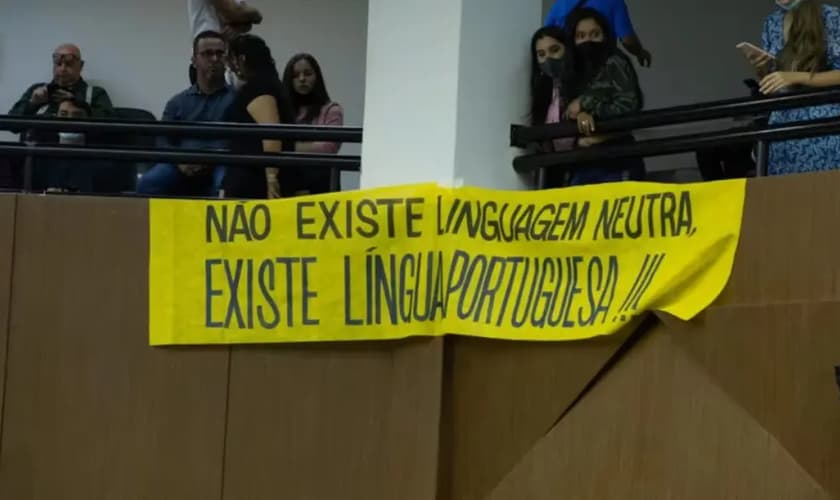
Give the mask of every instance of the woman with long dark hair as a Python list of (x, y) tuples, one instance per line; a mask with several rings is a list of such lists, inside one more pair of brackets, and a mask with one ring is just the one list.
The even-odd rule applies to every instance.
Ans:
[[(615, 38), (605, 17), (595, 9), (584, 8), (573, 11), (568, 19), (567, 34), (575, 42), (576, 97), (567, 107), (566, 116), (577, 121), (579, 130), (583, 136), (578, 140), (577, 147), (595, 147), (601, 145), (634, 142), (632, 135), (595, 135), (597, 121), (640, 111), (643, 106), (643, 96), (633, 64), (626, 55), (617, 48)], [(575, 167), (568, 182), (572, 185), (592, 184), (628, 180), (641, 180), (645, 176), (643, 159), (618, 159)]]
[[(537, 30), (531, 38), (531, 72), (530, 79), (531, 95), (530, 120), (532, 125), (540, 125), (560, 122), (564, 117), (565, 108), (573, 97), (574, 65), (572, 48), (568, 42), (565, 33), (560, 27), (548, 26)], [(566, 170), (559, 168), (546, 169), (545, 187), (550, 188), (563, 186)], [(558, 152), (571, 150), (574, 146), (574, 139), (558, 139), (541, 145), (541, 150), (545, 152)]]
[[(778, 8), (767, 20), (763, 32), (763, 49), (773, 57), (754, 55), (751, 60), (761, 80), (760, 87), (762, 93), (770, 94), (808, 88), (826, 87), (840, 85), (840, 9), (815, 0), (776, 0)], [(770, 175), (779, 175), (840, 168), (840, 136), (824, 136), (813, 138), (771, 143), (767, 170)], [(770, 123), (775, 124), (806, 121), (840, 116), (840, 103), (778, 111), (771, 114)]]
[[(237, 35), (230, 41), (228, 49), (228, 67), (232, 75), (237, 93), (227, 112), (226, 121), (242, 123), (277, 124), (295, 122), (270, 50), (261, 38), (249, 34)], [(222, 185), (225, 197), (236, 198), (276, 198), (293, 195), (299, 191), (297, 175), (274, 168), (228, 167)], [(280, 153), (284, 151), (294, 151), (294, 144), (288, 141), (249, 139), (234, 139), (231, 146), (233, 152), (243, 154)]]
[[(296, 123), (306, 125), (331, 126), (343, 126), (343, 109), (340, 104), (332, 101), (328, 92), (322, 70), (317, 60), (311, 54), (297, 54), (288, 61), (283, 74), (285, 92), (289, 97)], [(341, 149), (341, 142), (296, 142), (296, 151), (304, 153), (335, 154)], [(307, 191), (313, 194), (328, 192), (330, 188), (328, 171), (322, 169), (307, 174)]]

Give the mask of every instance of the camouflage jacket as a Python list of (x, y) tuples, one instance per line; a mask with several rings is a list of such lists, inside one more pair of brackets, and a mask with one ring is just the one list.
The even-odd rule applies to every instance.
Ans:
[(582, 110), (587, 112), (596, 118), (603, 119), (640, 111), (643, 104), (643, 99), (635, 69), (629, 59), (620, 55), (613, 55), (607, 61), (597, 77), (584, 88), (579, 97)]

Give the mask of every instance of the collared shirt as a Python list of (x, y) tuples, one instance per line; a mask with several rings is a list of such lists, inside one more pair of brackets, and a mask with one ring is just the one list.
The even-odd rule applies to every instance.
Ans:
[[(169, 100), (163, 113), (162, 121), (209, 122), (224, 122), (225, 115), (235, 96), (235, 91), (228, 87), (224, 87), (212, 94), (205, 94), (200, 91), (197, 85), (193, 85)], [(172, 138), (159, 138), (159, 146), (166, 148), (195, 149), (227, 149), (229, 145), (227, 140), (221, 139), (172, 137)]]
[[(635, 34), (628, 10), (625, 0), (587, 0), (581, 7), (591, 8), (600, 12), (608, 19), (615, 34), (619, 40)], [(546, 20), (545, 26), (559, 26), (565, 29), (566, 18), (580, 1), (578, 0), (556, 0)]]

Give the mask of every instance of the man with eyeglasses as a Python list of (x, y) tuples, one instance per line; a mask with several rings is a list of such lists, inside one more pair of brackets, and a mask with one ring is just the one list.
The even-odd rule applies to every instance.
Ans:
[(60, 103), (68, 99), (73, 99), (87, 103), (91, 107), (93, 117), (102, 118), (111, 116), (113, 112), (113, 107), (107, 92), (103, 88), (89, 85), (81, 76), (84, 65), (80, 50), (75, 44), (64, 44), (55, 49), (52, 57), (53, 63), (53, 80), (49, 83), (37, 83), (29, 87), (18, 102), (12, 108), (8, 114), (20, 116), (45, 115), (56, 116)]
[[(262, 15), (257, 9), (251, 6), (243, 0), (187, 0), (188, 14), (192, 39), (202, 32), (211, 31), (221, 33), (227, 41), (234, 36), (242, 33), (250, 32), (254, 24), (260, 24), (262, 20)], [(195, 85), (196, 81), (195, 67), (190, 66), (189, 71), (190, 83)]]
[[(220, 32), (206, 31), (199, 34), (194, 40), (192, 64), (196, 71), (196, 83), (169, 100), (163, 113), (162, 121), (210, 122), (221, 122), (234, 97), (234, 91), (225, 85), (225, 65), (226, 43)], [(155, 166), (143, 175), (138, 185), (138, 193), (151, 196), (217, 196), (225, 168), (218, 166), (186, 164), (177, 165), (164, 163)], [(226, 150), (229, 144), (224, 140), (201, 138), (159, 138), (159, 147), (168, 149), (209, 150)]]

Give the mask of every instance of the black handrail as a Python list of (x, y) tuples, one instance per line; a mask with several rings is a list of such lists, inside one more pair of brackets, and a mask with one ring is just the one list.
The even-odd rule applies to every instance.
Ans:
[(336, 127), (282, 124), (276, 125), (194, 122), (159, 122), (145, 121), (90, 119), (80, 120), (51, 117), (27, 117), (0, 115), (0, 130), (19, 131), (30, 130), (126, 134), (145, 136), (184, 136), (206, 138), (237, 138), (272, 139), (298, 141), (317, 141), (351, 143), (362, 143), (363, 130), (359, 127)]
[[(687, 105), (647, 111), (597, 122), (598, 133), (630, 132), (640, 129), (732, 117), (758, 115), (778, 110), (834, 103), (840, 103), (840, 87), (772, 96), (741, 98)], [(562, 123), (534, 126), (511, 125), (511, 145), (517, 147), (526, 147), (528, 144), (578, 136), (577, 126), (573, 121)]]
[(246, 155), (223, 152), (213, 152), (189, 150), (162, 150), (100, 146), (85, 147), (54, 145), (31, 145), (23, 143), (0, 142), (0, 153), (12, 156), (47, 157), (57, 157), (84, 160), (118, 160), (132, 162), (166, 162), (188, 164), (212, 164), (251, 167), (274, 167), (292, 169), (326, 168), (347, 171), (360, 171), (361, 158), (357, 156), (302, 153), (258, 154)]
[(708, 147), (755, 142), (760, 141), (768, 142), (807, 138), (828, 135), (840, 134), (840, 116), (824, 119), (775, 125), (764, 128), (742, 127), (708, 133), (687, 135), (615, 145), (608, 145), (586, 148), (580, 148), (566, 152), (533, 154), (517, 157), (512, 164), (517, 172), (524, 173), (543, 168), (566, 166), (580, 166), (584, 168), (586, 163), (628, 158), (661, 156), (689, 152)]

